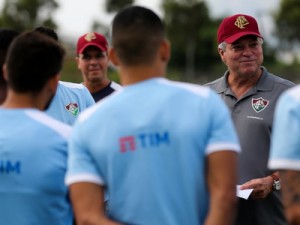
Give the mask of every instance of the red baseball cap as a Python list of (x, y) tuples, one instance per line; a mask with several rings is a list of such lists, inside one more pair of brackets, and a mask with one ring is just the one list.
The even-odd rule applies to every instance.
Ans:
[(77, 54), (81, 54), (88, 46), (94, 46), (100, 49), (101, 51), (106, 52), (108, 49), (108, 43), (105, 37), (102, 35), (98, 33), (94, 32), (90, 32), (83, 35), (78, 39), (77, 46)]
[(219, 27), (217, 35), (218, 41), (219, 44), (225, 41), (226, 43), (230, 44), (242, 37), (248, 35), (254, 35), (262, 38), (261, 34), (260, 34), (257, 22), (254, 17), (248, 15), (242, 14), (237, 14), (224, 18)]

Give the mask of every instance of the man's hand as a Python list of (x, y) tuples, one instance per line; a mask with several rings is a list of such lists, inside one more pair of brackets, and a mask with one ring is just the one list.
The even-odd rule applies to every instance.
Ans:
[(241, 185), (240, 189), (242, 190), (249, 189), (253, 189), (253, 191), (250, 196), (253, 199), (262, 199), (266, 197), (267, 195), (273, 191), (273, 178), (270, 176), (266, 176), (268, 177), (254, 179), (247, 182)]

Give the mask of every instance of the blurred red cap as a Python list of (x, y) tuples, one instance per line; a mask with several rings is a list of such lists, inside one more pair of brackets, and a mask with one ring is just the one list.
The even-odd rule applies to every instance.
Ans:
[(217, 35), (218, 41), (219, 44), (225, 41), (226, 43), (230, 44), (242, 37), (248, 35), (254, 35), (262, 38), (261, 34), (260, 34), (257, 22), (254, 17), (248, 15), (242, 14), (237, 14), (224, 18), (219, 27)]
[(108, 43), (105, 37), (102, 35), (98, 33), (94, 32), (90, 32), (81, 36), (78, 40), (77, 45), (77, 54), (81, 54), (88, 46), (94, 46), (100, 49), (101, 51), (106, 52), (107, 52), (108, 48)]

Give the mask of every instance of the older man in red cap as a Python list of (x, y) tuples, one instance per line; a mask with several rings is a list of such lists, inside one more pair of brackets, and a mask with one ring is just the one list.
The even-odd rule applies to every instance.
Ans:
[(76, 60), (78, 68), (81, 72), (83, 77), (83, 83), (88, 89), (96, 102), (107, 96), (116, 90), (121, 88), (120, 85), (110, 80), (107, 75), (108, 65), (109, 67), (108, 49), (109, 45), (106, 39), (102, 34), (94, 32), (90, 32), (83, 35), (78, 39), (77, 46), (77, 55)]
[(240, 199), (237, 218), (236, 225), (287, 225), (283, 210), (279, 192), (280, 188), (280, 180), (278, 172), (269, 170), (267, 166), (269, 151), (274, 109), (279, 96), (283, 91), (293, 86), (294, 83), (269, 73), (266, 68), (262, 66), (263, 60), (263, 38), (261, 34), (256, 19), (249, 15), (237, 14), (225, 18), (221, 23), (218, 29), (218, 51), (222, 60), (228, 69), (222, 77), (208, 84), (213, 89), (221, 96), (228, 106), (231, 111), (234, 123), (239, 136), (242, 151), (239, 157), (239, 183), (242, 189), (253, 189), (249, 199)]

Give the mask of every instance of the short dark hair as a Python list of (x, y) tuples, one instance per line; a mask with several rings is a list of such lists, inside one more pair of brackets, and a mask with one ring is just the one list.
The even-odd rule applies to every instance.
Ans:
[(5, 61), (5, 58), (7, 54), (8, 49), (13, 39), (19, 35), (19, 32), (15, 30), (7, 28), (4, 28), (0, 29), (0, 86), (5, 85), (6, 83), (3, 76), (2, 67)]
[(157, 53), (158, 48), (165, 37), (164, 25), (160, 18), (152, 11), (146, 8), (138, 6), (130, 6), (125, 8), (118, 13), (113, 20), (112, 25), (112, 43), (113, 47), (116, 51), (116, 53), (120, 59), (124, 64), (129, 66), (133, 65), (148, 64), (153, 62), (155, 54)]
[(51, 38), (37, 32), (25, 32), (14, 39), (8, 51), (6, 60), (8, 76), (8, 86), (16, 92), (21, 93), (39, 93), (44, 87), (49, 79), (53, 77), (59, 73), (62, 67), (65, 50), (61, 47), (59, 43)]
[(48, 27), (38, 26), (40, 27), (36, 27), (33, 31), (35, 31), (46, 35), (52, 38), (57, 41), (58, 41), (58, 36), (56, 32), (52, 28)]

